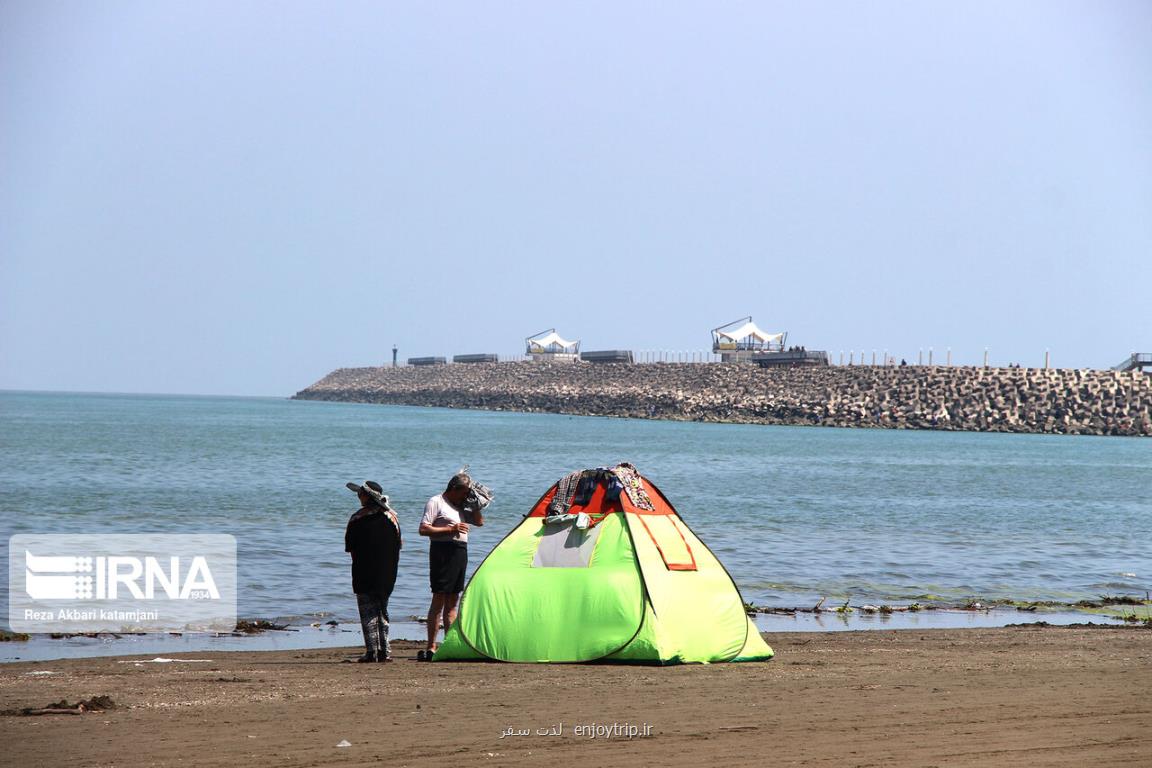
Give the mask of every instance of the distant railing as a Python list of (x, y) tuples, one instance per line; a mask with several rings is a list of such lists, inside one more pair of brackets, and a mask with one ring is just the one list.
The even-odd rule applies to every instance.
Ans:
[[(952, 367), (954, 363), (952, 348), (945, 348), (942, 354), (930, 347), (906, 358), (886, 350), (842, 350), (835, 354), (828, 352), (824, 353), (827, 365), (874, 367), (916, 366)], [(623, 362), (630, 353), (633, 364), (711, 364), (723, 362), (722, 356), (710, 350), (641, 349), (637, 350), (611, 350), (589, 353), (589, 357), (599, 357), (598, 361), (610, 361)], [(491, 353), (400, 359), (395, 367), (407, 367), (413, 365), (479, 363), (515, 363), (531, 361), (538, 358), (521, 352), (495, 354)], [(1111, 369), (1119, 371), (1141, 370), (1152, 374), (1152, 353), (1134, 353)], [(772, 359), (798, 354), (804, 362), (812, 361), (819, 352), (798, 347), (787, 347), (782, 350), (769, 353), (749, 353), (745, 361), (751, 363), (762, 355)], [(989, 353), (985, 348), (982, 361), (958, 363), (988, 368), (1004, 367), (1019, 368), (1018, 364), (990, 364)], [(1043, 365), (1025, 367), (1049, 368), (1049, 354), (1045, 352)], [(386, 361), (379, 367), (386, 368), (393, 367), (392, 361)]]
[(634, 356), (632, 350), (597, 350), (595, 351), (586, 351), (580, 353), (580, 359), (585, 362), (596, 363), (621, 363), (630, 364), (634, 363)]
[(1146, 367), (1152, 367), (1152, 353), (1133, 353), (1124, 361), (1114, 367), (1114, 370), (1123, 371), (1143, 370)]
[(777, 352), (760, 353), (752, 356), (752, 361), (761, 367), (825, 366), (829, 365), (829, 359), (826, 351), (808, 350), (789, 350)]
[(779, 351), (782, 349), (782, 344), (775, 342), (751, 341), (730, 341), (726, 342), (716, 342), (713, 346), (713, 352), (735, 352), (739, 351), (756, 352)]

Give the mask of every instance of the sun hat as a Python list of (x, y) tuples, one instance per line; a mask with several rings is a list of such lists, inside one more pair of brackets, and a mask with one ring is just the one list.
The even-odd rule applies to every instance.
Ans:
[(387, 511), (393, 511), (389, 504), (389, 497), (383, 494), (382, 486), (377, 481), (368, 480), (362, 485), (351, 482), (346, 483), (346, 487), (350, 490), (358, 494), (362, 492), (369, 496), (380, 506)]

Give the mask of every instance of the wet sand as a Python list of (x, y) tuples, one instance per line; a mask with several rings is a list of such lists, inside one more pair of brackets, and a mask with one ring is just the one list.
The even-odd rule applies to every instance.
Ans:
[[(178, 654), (176, 663), (151, 663), (143, 656), (19, 663), (0, 666), (0, 711), (107, 694), (118, 706), (111, 711), (78, 715), (0, 716), (0, 764), (18, 766), (251, 766), (374, 765), (383, 760), (393, 766), (574, 765), (1023, 766), (1152, 766), (1152, 631), (1141, 627), (1091, 628), (1017, 627), (1013, 628), (776, 634), (767, 637), (779, 656), (766, 664), (655, 667), (417, 663), (414, 643), (397, 644), (395, 663), (374, 665), (340, 663), (357, 649)], [(648, 727), (651, 735), (632, 738), (579, 735), (577, 727), (591, 724)]]

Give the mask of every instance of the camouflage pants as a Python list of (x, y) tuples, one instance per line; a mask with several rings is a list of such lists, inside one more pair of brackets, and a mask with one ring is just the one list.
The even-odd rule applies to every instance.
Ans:
[(376, 593), (356, 593), (357, 601), (364, 638), (365, 645), (367, 652), (390, 657), (389, 628), (389, 619), (387, 611), (388, 595)]

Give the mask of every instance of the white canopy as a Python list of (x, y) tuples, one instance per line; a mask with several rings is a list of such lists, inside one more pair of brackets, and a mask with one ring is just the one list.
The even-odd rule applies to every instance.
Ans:
[(734, 330), (725, 331), (717, 330), (716, 333), (718, 337), (737, 342), (750, 338), (754, 339), (763, 343), (781, 343), (784, 337), (783, 333), (770, 334), (762, 330), (750, 320)]
[(554, 346), (562, 350), (576, 346), (579, 342), (568, 341), (560, 337), (554, 330), (548, 332), (542, 336), (528, 339), (528, 344), (531, 350), (536, 351), (545, 351)]

